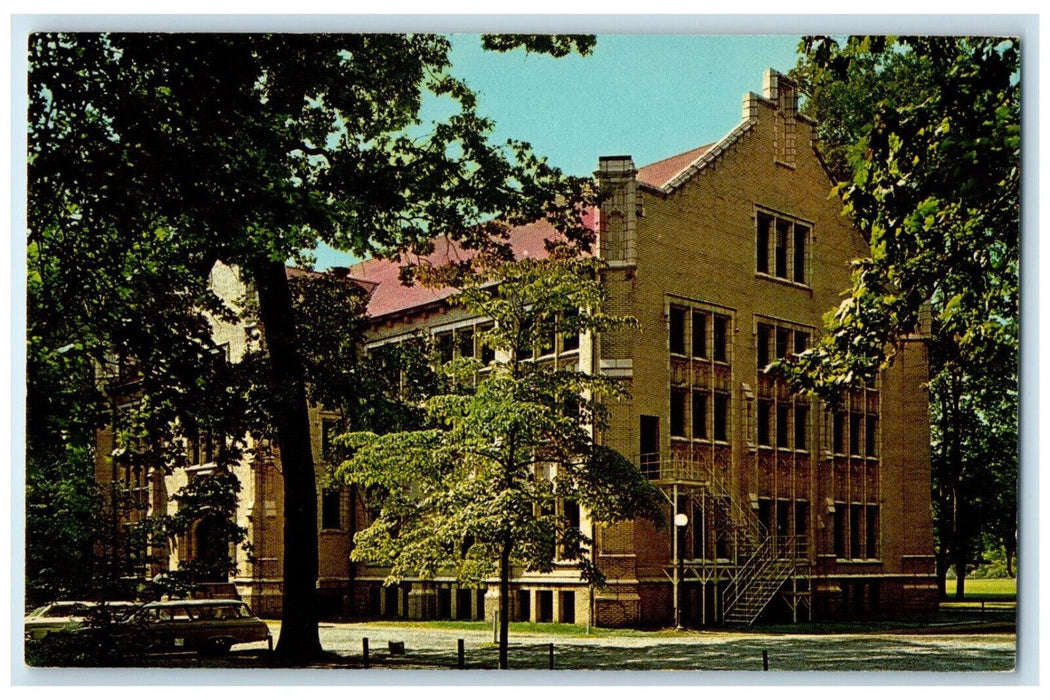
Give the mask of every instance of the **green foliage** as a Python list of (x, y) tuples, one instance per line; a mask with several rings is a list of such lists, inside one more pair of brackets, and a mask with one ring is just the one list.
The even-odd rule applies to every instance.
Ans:
[[(598, 263), (592, 260), (556, 258), (505, 263), (461, 292), (457, 299), (474, 315), (494, 320), (494, 327), (479, 339), (498, 353), (496, 362), (483, 371), (475, 360), (455, 360), (445, 370), (463, 386), (473, 384), (473, 390), (436, 396), (425, 402), (431, 428), (385, 434), (353, 433), (344, 439), (352, 457), (337, 469), (338, 478), (365, 488), (378, 515), (355, 539), (354, 559), (391, 565), (391, 582), (408, 576), (433, 577), (440, 569), (455, 568), (462, 582), (475, 584), (496, 574), (501, 550), (508, 546), (512, 562), (529, 570), (550, 571), (556, 559), (575, 561), (585, 579), (602, 582), (588, 554), (592, 541), (564, 515), (562, 505), (575, 502), (587, 508), (595, 522), (618, 521), (642, 515), (656, 517), (653, 489), (632, 464), (609, 448), (593, 444), (591, 429), (601, 431), (607, 418), (604, 402), (622, 397), (623, 389), (612, 380), (567, 368), (556, 369), (531, 361), (532, 351), (553, 333), (596, 333), (628, 325), (631, 320), (602, 313)], [(528, 347), (528, 358), (518, 354)]]
[(847, 387), (872, 382), (905, 338), (917, 331), (929, 334), (930, 394), (935, 519), (941, 580), (950, 564), (964, 572), (980, 553), (982, 532), (992, 532), (1010, 549), (1016, 529), (1020, 122), (1019, 47), (1016, 39), (997, 37), (850, 37), (843, 43), (824, 37), (808, 37), (801, 44), (802, 57), (794, 74), (810, 97), (805, 108), (820, 121), (819, 136), (845, 212), (870, 241), (870, 256), (853, 262), (852, 286), (841, 305), (826, 317), (826, 333), (814, 348), (777, 365), (796, 390), (809, 389), (834, 405)]
[[(209, 430), (215, 416), (199, 416), (220, 397), (248, 396), (242, 419), (269, 426), (281, 449), (286, 487), (286, 545), (285, 619), (279, 649), (306, 657), (318, 651), (315, 612), (316, 536), (313, 515), (316, 490), (308, 430), (307, 383), (320, 393), (348, 386), (353, 365), (330, 387), (313, 363), (330, 351), (345, 354), (349, 347), (306, 348), (279, 265), (322, 242), (357, 255), (428, 253), (436, 237), (447, 236), (494, 257), (508, 257), (507, 227), (547, 217), (577, 246), (589, 247), (591, 233), (579, 222), (578, 207), (594, 200), (589, 180), (566, 177), (522, 142), (490, 143), (491, 121), (477, 113), (474, 93), (450, 73), (448, 39), (424, 34), (38, 34), (29, 40), (28, 227), (29, 270), (28, 471), (62, 468), (71, 479), (84, 479), (92, 464), (42, 452), (70, 443), (78, 460), (91, 453), (105, 397), (91, 382), (93, 371), (132, 367), (137, 405), (118, 434), (118, 448), (133, 467), (165, 468), (174, 461), (179, 428)], [(217, 260), (238, 266), (260, 292), (261, 329), (268, 361), (251, 363), (229, 374), (212, 364), (209, 318), (230, 313), (208, 289), (208, 274)], [(491, 37), (499, 51), (519, 46), (554, 54), (590, 50), (591, 38)], [(449, 99), (457, 112), (439, 123), (423, 124), (419, 111), (427, 94)], [(268, 403), (236, 382), (249, 377), (279, 400)], [(213, 427), (234, 436), (233, 424)]]

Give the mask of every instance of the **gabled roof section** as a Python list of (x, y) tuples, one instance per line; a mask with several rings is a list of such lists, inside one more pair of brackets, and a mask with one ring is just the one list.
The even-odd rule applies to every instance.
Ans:
[(699, 171), (716, 160), (755, 126), (757, 119), (750, 118), (744, 120), (732, 131), (717, 142), (696, 148), (688, 151), (639, 168), (636, 179), (642, 186), (663, 194), (669, 194), (693, 177)]
[[(406, 256), (400, 260), (372, 259), (355, 264), (349, 268), (347, 276), (363, 286), (371, 287), (371, 294), (367, 310), (370, 317), (376, 318), (399, 313), (445, 301), (459, 290), (450, 287), (434, 288), (420, 285), (406, 286), (401, 283), (399, 275), (402, 265), (410, 261)], [(509, 240), (515, 259), (529, 258), (542, 259), (548, 256), (545, 241), (561, 239), (561, 234), (546, 219), (510, 229)], [(470, 259), (474, 252), (464, 250), (453, 241), (441, 240), (435, 242), (435, 251), (424, 259), (434, 266)], [(597, 224), (596, 210), (588, 208), (583, 217), (584, 226), (595, 231)]]
[(675, 155), (639, 168), (636, 177), (639, 183), (657, 189), (662, 189), (678, 175), (687, 169), (709, 150), (715, 144), (708, 144), (680, 154)]

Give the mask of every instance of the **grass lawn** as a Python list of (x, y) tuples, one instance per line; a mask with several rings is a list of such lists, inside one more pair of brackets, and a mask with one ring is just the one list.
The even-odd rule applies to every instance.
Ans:
[[(979, 600), (1016, 600), (1016, 579), (978, 579), (966, 578), (965, 583), (965, 598)], [(953, 599), (956, 591), (956, 580), (949, 578), (946, 582), (946, 592), (949, 600)]]

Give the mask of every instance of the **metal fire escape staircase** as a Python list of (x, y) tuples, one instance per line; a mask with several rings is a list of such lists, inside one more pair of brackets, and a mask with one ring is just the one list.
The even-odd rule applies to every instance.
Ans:
[[(755, 623), (786, 584), (792, 585), (785, 597), (796, 618), (799, 605), (809, 606), (808, 580), (809, 569), (804, 536), (778, 536), (770, 533), (751, 508), (742, 507), (715, 469), (690, 460), (674, 457), (669, 460), (651, 459), (657, 455), (647, 455), (642, 458), (644, 472), (673, 504), (675, 496), (684, 497), (704, 511), (711, 507), (717, 539), (716, 548), (723, 547), (728, 561), (723, 561), (717, 554), (714, 560), (673, 561), (668, 568), (686, 568), (694, 572), (697, 580), (723, 582), (720, 606), (722, 622), (732, 625), (749, 626)], [(672, 578), (678, 574), (672, 571), (668, 575)]]

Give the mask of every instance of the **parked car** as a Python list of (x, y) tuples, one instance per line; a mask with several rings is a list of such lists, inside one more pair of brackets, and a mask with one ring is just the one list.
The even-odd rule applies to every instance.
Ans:
[(246, 603), (231, 599), (208, 599), (156, 602), (146, 604), (125, 619), (120, 625), (122, 634), (142, 635), (152, 651), (168, 651), (191, 650), (211, 654), (224, 654), (235, 644), (268, 641), (272, 650), (272, 636), (266, 624), (252, 613)]
[(91, 619), (104, 617), (110, 621), (119, 622), (139, 606), (135, 603), (128, 601), (110, 601), (101, 603), (92, 601), (56, 601), (40, 607), (25, 616), (24, 622), (26, 638), (37, 640), (41, 639), (52, 633), (62, 631), (71, 631), (82, 627)]

